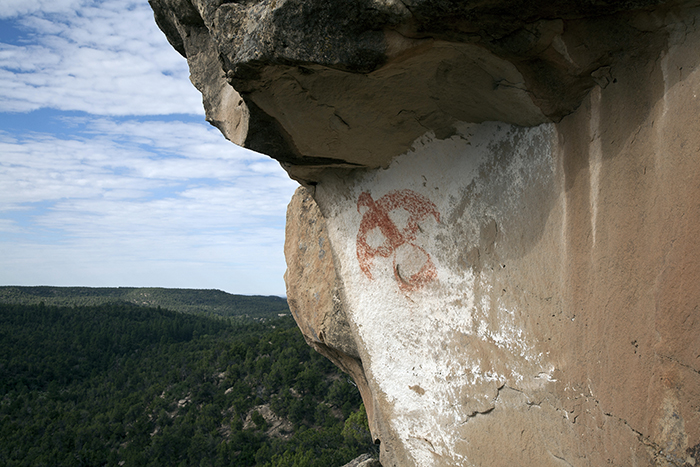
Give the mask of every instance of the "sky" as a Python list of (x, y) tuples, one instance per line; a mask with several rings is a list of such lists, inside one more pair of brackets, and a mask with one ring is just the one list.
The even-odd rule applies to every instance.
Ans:
[(172, 48), (156, 25), (146, 0), (0, 0), (0, 285), (39, 285), (107, 287), (163, 287), (211, 289), (246, 295), (285, 295), (283, 244), (286, 206), (296, 186), (275, 160), (231, 144), (205, 120), (200, 94), (190, 82), (186, 60)]

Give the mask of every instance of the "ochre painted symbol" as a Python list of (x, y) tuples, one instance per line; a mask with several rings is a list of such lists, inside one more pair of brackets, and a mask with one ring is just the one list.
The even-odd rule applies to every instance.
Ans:
[[(417, 233), (420, 229), (418, 223), (432, 215), (439, 223), (440, 217), (436, 207), (429, 199), (411, 190), (396, 190), (387, 194), (375, 201), (369, 193), (363, 192), (359, 197), (357, 205), (358, 212), (362, 213), (365, 208), (357, 237), (357, 256), (360, 268), (369, 279), (373, 278), (371, 269), (375, 255), (386, 258), (393, 256), (393, 268), (399, 287), (403, 291), (412, 291), (437, 278), (437, 271), (429, 255), (425, 250), (414, 243)], [(404, 210), (407, 216), (404, 228), (399, 228), (390, 216), (392, 211)], [(376, 228), (380, 232), (373, 232)]]

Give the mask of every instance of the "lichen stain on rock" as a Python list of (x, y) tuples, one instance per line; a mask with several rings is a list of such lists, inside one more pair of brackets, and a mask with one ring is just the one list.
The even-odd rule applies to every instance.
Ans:
[[(533, 187), (529, 179), (536, 173), (551, 174), (550, 146), (553, 142), (552, 128), (546, 125), (532, 129), (518, 129), (508, 124), (461, 125), (452, 137), (440, 141), (429, 135), (416, 142), (412, 151), (397, 158), (386, 170), (358, 175), (355, 179), (329, 177), (316, 186), (316, 197), (326, 215), (331, 242), (343, 281), (350, 320), (358, 325), (358, 335), (367, 354), (363, 358), (371, 368), (378, 411), (391, 421), (397, 443), (410, 447), (410, 463), (421, 465), (440, 465), (460, 456), (455, 447), (458, 440), (450, 427), (459, 426), (475, 414), (493, 411), (499, 388), (506, 384), (518, 388), (538, 388), (547, 383), (535, 378), (538, 374), (552, 372), (552, 365), (542, 351), (534, 346), (516, 311), (518, 305), (499, 301), (501, 287), (496, 285), (503, 270), (490, 268), (498, 258), (498, 238), (512, 223), (503, 214), (487, 204), (494, 197), (516, 210), (524, 192)], [(408, 294), (396, 287), (397, 281), (392, 275), (393, 259), (375, 255), (370, 278), (364, 273), (358, 260), (357, 236), (352, 233), (366, 218), (371, 192), (374, 203), (408, 191), (425, 206), (411, 238), (414, 244), (431, 253), (437, 279)], [(490, 164), (491, 141), (501, 139), (510, 141), (511, 155), (503, 158), (502, 175), (508, 191), (495, 184), (496, 193), (481, 185), (483, 165)], [(456, 251), (483, 243), (489, 273), (476, 274), (458, 261)], [(471, 185), (472, 195), (469, 209), (462, 206), (463, 193)], [(410, 213), (392, 218), (401, 225), (395, 231), (405, 228)], [(482, 228), (475, 218), (485, 210), (492, 210)], [(368, 233), (366, 242), (375, 248), (388, 244), (383, 236), (373, 244)], [(340, 196), (346, 183), (355, 197)], [(435, 455), (440, 455), (436, 464), (425, 463)], [(539, 141), (536, 152), (531, 147), (532, 141)], [(386, 434), (381, 443), (392, 445)], [(365, 223), (367, 233), (375, 225)], [(390, 207), (402, 205), (396, 200)], [(443, 217), (453, 223), (442, 223)]]

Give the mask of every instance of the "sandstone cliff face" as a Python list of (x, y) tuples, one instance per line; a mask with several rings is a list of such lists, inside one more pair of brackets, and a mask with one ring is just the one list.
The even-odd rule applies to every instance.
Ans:
[(193, 83), (202, 91), (208, 119), (231, 140), (275, 157), (303, 185), (290, 203), (286, 246), (289, 305), (308, 342), (353, 376), (360, 387), (384, 466), (629, 465), (691, 466), (700, 461), (700, 103), (700, 11), (694, 2), (627, 1), (571, 2), (404, 0), (222, 2), (213, 0), (150, 0), (161, 28), (190, 64)]

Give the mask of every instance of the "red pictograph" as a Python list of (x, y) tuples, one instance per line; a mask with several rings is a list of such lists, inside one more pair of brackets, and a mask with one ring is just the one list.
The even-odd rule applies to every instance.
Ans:
[[(359, 197), (357, 205), (358, 212), (362, 213), (363, 208), (367, 208), (363, 215), (357, 237), (357, 257), (361, 270), (369, 279), (373, 278), (371, 269), (375, 256), (387, 258), (393, 255), (393, 270), (400, 289), (404, 291), (412, 291), (437, 278), (437, 271), (429, 255), (425, 250), (414, 243), (417, 233), (420, 229), (419, 223), (432, 215), (439, 223), (440, 216), (434, 203), (424, 196), (410, 190), (396, 190), (388, 193), (375, 201), (369, 193), (363, 192)], [(397, 261), (397, 248), (404, 247), (409, 249), (410, 267), (402, 271), (402, 261)], [(391, 218), (390, 213), (397, 210), (405, 210), (407, 214), (404, 228), (399, 228)], [(382, 235), (374, 234), (374, 246), (370, 244), (368, 237), (377, 228)]]

